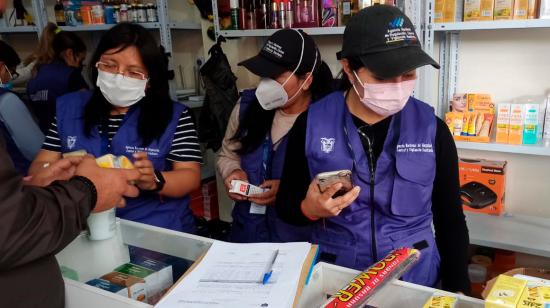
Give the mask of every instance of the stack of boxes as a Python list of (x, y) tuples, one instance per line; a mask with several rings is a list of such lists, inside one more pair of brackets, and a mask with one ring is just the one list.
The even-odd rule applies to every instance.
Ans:
[(435, 22), (440, 23), (446, 22), (477, 21), (510, 20), (514, 19), (519, 20), (543, 18), (550, 18), (550, 0), (435, 0)]

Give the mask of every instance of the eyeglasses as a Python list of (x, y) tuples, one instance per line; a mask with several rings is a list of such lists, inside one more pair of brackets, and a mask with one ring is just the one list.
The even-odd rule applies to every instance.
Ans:
[(123, 77), (128, 78), (140, 80), (144, 80), (148, 79), (146, 75), (142, 72), (133, 70), (130, 71), (120, 72), (118, 68), (118, 65), (109, 63), (101, 62), (97, 62), (95, 66), (100, 70), (106, 72), (114, 74), (121, 74)]
[(10, 77), (10, 80), (14, 80), (18, 78), (20, 75), (16, 72), (14, 71), (13, 73), (4, 63), (4, 66)]

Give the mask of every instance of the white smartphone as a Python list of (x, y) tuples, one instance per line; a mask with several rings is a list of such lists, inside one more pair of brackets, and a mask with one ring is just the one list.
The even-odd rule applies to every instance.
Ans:
[(334, 184), (339, 183), (343, 184), (342, 188), (332, 197), (337, 197), (343, 195), (349, 191), (353, 189), (352, 174), (351, 170), (339, 170), (335, 171), (320, 173), (315, 178), (317, 182), (319, 188), (321, 192), (325, 192), (328, 188)]

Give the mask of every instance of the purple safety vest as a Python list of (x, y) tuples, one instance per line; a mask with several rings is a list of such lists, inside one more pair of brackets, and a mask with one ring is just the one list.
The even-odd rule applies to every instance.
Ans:
[(436, 130), (436, 119), (432, 107), (411, 97), (402, 111), (393, 116), (382, 152), (375, 166), (370, 164), (372, 153), (365, 153), (359, 134), (348, 109), (343, 92), (334, 92), (309, 108), (306, 138), (306, 153), (312, 180), (317, 173), (347, 169), (352, 170), (354, 184), (361, 187), (360, 197), (347, 208), (343, 210), (339, 216), (317, 222), (313, 234), (313, 242), (320, 244), (321, 260), (356, 269), (363, 270), (392, 250), (401, 247), (415, 247), (421, 250), (421, 260), (402, 278), (407, 281), (432, 287), (438, 280), (440, 258), (436, 245), (432, 229), (431, 199), (436, 165), (434, 149)]
[[(250, 207), (251, 205), (249, 201), (236, 202), (232, 214), (233, 218), (233, 222), (230, 240), (234, 242), (278, 242), (311, 241), (311, 226), (294, 226), (286, 223), (277, 217), (276, 211), (273, 206), (268, 206), (265, 215), (259, 214), (250, 214)], [(269, 133), (264, 142), (255, 150), (247, 154), (241, 155), (241, 167), (246, 173), (251, 184), (256, 185), (261, 185), (265, 179), (280, 179), (282, 174), (287, 144), (287, 136), (283, 137), (279, 143), (277, 150), (274, 151), (272, 141)], [(257, 103), (255, 96), (255, 90), (246, 90), (241, 93), (240, 110), (239, 115), (241, 122), (250, 104)]]
[[(109, 145), (105, 137), (100, 135), (97, 126), (89, 137), (84, 130), (83, 114), (85, 106), (92, 95), (92, 91), (79, 91), (60, 97), (57, 101), (57, 127), (63, 153), (81, 150), (85, 150), (96, 157), (110, 153), (117, 156), (123, 155), (133, 160), (132, 154), (139, 151), (146, 152), (155, 169), (163, 171), (171, 169), (165, 160), (170, 151), (174, 134), (176, 130), (179, 117), (186, 107), (173, 101), (173, 112), (172, 119), (162, 136), (148, 145), (143, 146), (137, 131), (138, 119), (140, 109), (136, 106), (130, 108), (116, 134)], [(170, 198), (154, 193), (142, 192), (137, 198), (128, 198), (125, 208), (117, 208), (116, 212), (118, 217), (125, 219), (183, 232), (194, 233), (195, 229), (194, 219), (189, 208), (189, 196), (181, 198)]]

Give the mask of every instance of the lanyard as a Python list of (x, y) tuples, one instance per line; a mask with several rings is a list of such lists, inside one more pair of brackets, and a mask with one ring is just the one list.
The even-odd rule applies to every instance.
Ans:
[(268, 134), (264, 140), (263, 146), (262, 165), (262, 177), (264, 181), (272, 178), (272, 170), (273, 150), (273, 146), (271, 140), (271, 139)]

